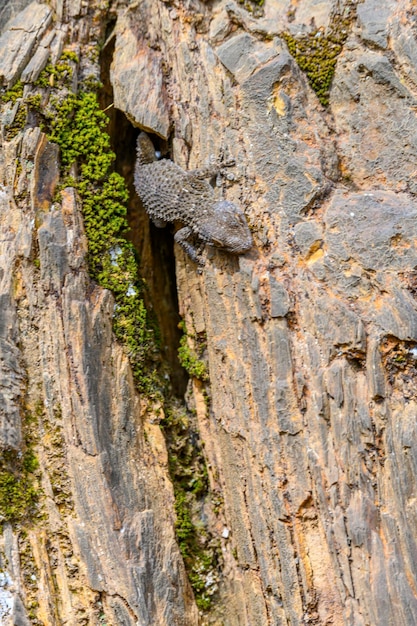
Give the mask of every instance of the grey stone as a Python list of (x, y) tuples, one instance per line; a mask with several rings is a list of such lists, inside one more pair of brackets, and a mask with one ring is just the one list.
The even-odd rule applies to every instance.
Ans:
[(10, 197), (6, 189), (3, 186), (0, 190), (0, 221), (1, 225), (0, 246), (0, 449), (11, 448), (18, 451), (22, 443), (21, 422), (21, 413), (24, 394), (25, 376), (18, 339), (18, 322), (16, 312), (16, 306), (13, 296), (15, 288), (13, 281), (14, 254), (23, 252), (21, 247), (23, 230), (21, 220), (14, 221), (12, 215)]
[(88, 580), (91, 587), (97, 591), (102, 591), (104, 587), (104, 582), (99, 560), (92, 545), (89, 535), (82, 526), (74, 520), (72, 523), (72, 531), (77, 542), (77, 546), (84, 563)]
[(321, 339), (324, 350), (328, 351), (328, 355), (342, 355), (349, 351), (356, 352), (365, 353), (366, 340), (366, 336), (363, 324), (360, 318), (354, 311), (350, 310), (346, 304), (334, 298), (327, 297), (319, 297), (314, 304), (314, 309), (311, 313), (314, 319), (314, 326)]
[[(137, 33), (133, 14), (127, 11), (120, 16), (117, 23), (116, 38), (116, 46), (111, 69), (110, 76), (114, 92), (114, 106), (126, 114), (133, 124), (167, 139), (170, 125), (169, 106), (164, 82), (161, 55), (149, 48), (149, 44), (146, 34), (147, 23), (142, 25), (143, 33)], [(144, 14), (147, 7), (143, 7)]]
[(372, 52), (368, 52), (360, 57), (357, 62), (357, 69), (361, 72), (365, 71), (369, 73), (377, 83), (390, 87), (396, 91), (400, 97), (409, 97), (413, 99), (409, 90), (405, 87), (396, 73), (392, 65), (386, 56)]
[(17, 79), (30, 58), (39, 41), (52, 20), (52, 10), (47, 5), (32, 2), (8, 24), (8, 28), (0, 38), (0, 48), (3, 52), (0, 58), (0, 81), (5, 82), (7, 86), (11, 86)]
[(234, 76), (240, 82), (245, 80), (252, 74), (262, 65), (277, 55), (278, 50), (276, 45), (267, 46), (258, 41), (256, 38), (246, 33), (243, 33), (232, 38), (217, 48), (216, 53), (222, 63)]
[(344, 394), (342, 382), (343, 374), (343, 366), (339, 360), (333, 362), (326, 373), (325, 377), (327, 392), (330, 396), (335, 402), (336, 406), (340, 408), (343, 404), (344, 400)]
[(33, 186), (34, 204), (37, 209), (45, 209), (51, 206), (54, 196), (60, 173), (59, 160), (60, 150), (58, 145), (49, 142), (44, 135), (42, 142), (37, 153), (37, 158), (33, 174)]
[(226, 11), (222, 10), (213, 18), (210, 24), (210, 29), (209, 33), (210, 41), (214, 43), (217, 43), (224, 40), (224, 39), (230, 31), (232, 25)]
[(45, 216), (44, 221), (38, 230), (39, 249), (41, 266), (41, 276), (45, 289), (57, 292), (61, 289), (66, 274), (68, 270), (68, 261), (66, 249), (66, 231), (61, 212), (56, 211)]
[(302, 255), (306, 257), (315, 249), (319, 246), (323, 236), (323, 229), (315, 222), (311, 221), (300, 222), (294, 226), (294, 237), (297, 245), (300, 249)]
[(412, 21), (396, 19), (391, 21), (390, 30), (390, 44), (396, 56), (396, 63), (401, 69), (405, 76), (415, 84), (417, 81), (417, 42), (415, 36), (414, 26)]
[[(0, 336), (0, 449), (11, 448), (15, 450), (19, 450), (22, 442), (21, 423), (21, 408), (24, 391), (25, 374), (21, 364), (21, 356), (18, 347), (12, 342)], [(7, 316), (11, 319), (10, 312), (5, 307), (6, 302), (9, 308), (12, 306), (10, 300), (0, 297), (2, 316)]]
[(9, 21), (13, 20), (15, 16), (23, 10), (26, 6), (32, 2), (32, 0), (0, 0), (0, 35), (5, 30), (7, 30)]
[(68, 35), (67, 34), (68, 26), (63, 24), (58, 24), (60, 25), (56, 25), (55, 32), (55, 36), (50, 45), (51, 62), (54, 64), (59, 59), (61, 55)]
[(278, 281), (274, 276), (270, 275), (269, 279), (270, 289), (270, 314), (272, 318), (282, 317), (286, 316), (290, 309), (290, 299), (288, 293), (283, 284)]
[(387, 57), (380, 53), (367, 51), (356, 46), (354, 50), (346, 49), (339, 57), (330, 95), (331, 105), (334, 112), (339, 154), (345, 173), (359, 189), (368, 190), (377, 187), (399, 191), (404, 191), (408, 188), (416, 194), (415, 171), (415, 163), (417, 159), (417, 120), (413, 110), (416, 101), (412, 92), (402, 78), (400, 70), (393, 66)]
[(375, 321), (385, 334), (390, 334), (402, 340), (409, 341), (417, 341), (417, 305), (415, 300), (409, 293), (394, 284), (387, 292), (383, 294), (381, 307), (375, 311), (368, 307), (366, 313), (369, 318)]
[(289, 28), (292, 33), (296, 34), (300, 32), (311, 32), (318, 28), (328, 28), (330, 21), (333, 7), (333, 3), (325, 0), (308, 0), (291, 6), (291, 9), (294, 9), (294, 14), (293, 19), (289, 24)]
[(347, 526), (348, 534), (354, 546), (361, 546), (365, 544), (367, 552), (370, 553), (372, 549), (372, 543), (371, 533), (378, 531), (378, 512), (373, 502), (368, 498), (362, 494), (355, 494), (347, 509)]
[(375, 190), (368, 193), (345, 194), (341, 191), (335, 194), (325, 214), (324, 219), (326, 227), (325, 238), (329, 255), (345, 260), (354, 259), (367, 269), (376, 270), (391, 268), (406, 270), (414, 267), (417, 263), (417, 250), (414, 244), (417, 233), (417, 204), (406, 194)]
[[(404, 555), (401, 550), (400, 531), (393, 516), (383, 512), (381, 515), (381, 523), (383, 534), (388, 533), (392, 538), (392, 546), (393, 554), (386, 566), (387, 586), (390, 592), (388, 597), (394, 597), (401, 598), (401, 614), (397, 608), (383, 601), (382, 606), (388, 608), (391, 615), (395, 610), (395, 616), (387, 625), (397, 622), (400, 615), (400, 623), (412, 626), (415, 620), (415, 616), (417, 613), (417, 601), (415, 595), (410, 587), (410, 582), (403, 574), (406, 564), (404, 561)], [(405, 484), (406, 478), (402, 469), (402, 463), (396, 464), (391, 468), (393, 477), (393, 493), (397, 507), (402, 507), (406, 504), (402, 501), (401, 493), (402, 495), (401, 486)], [(415, 551), (415, 540), (410, 535), (406, 544), (406, 555), (415, 562), (417, 558)], [(375, 599), (376, 609), (378, 609), (378, 599), (383, 600), (383, 593), (379, 594)], [(381, 555), (380, 558), (381, 562), (385, 562), (383, 551), (385, 546), (381, 546), (380, 551)], [(414, 581), (415, 583), (415, 572), (408, 570)]]
[[(256, 58), (275, 50), (275, 55), (268, 61), (263, 63), (242, 82), (242, 89), (244, 115), (253, 121), (245, 131), (250, 152), (250, 167), (255, 176), (263, 180), (266, 188), (264, 199), (268, 208), (272, 214), (284, 214), (291, 225), (299, 222), (306, 207), (313, 202), (315, 198), (321, 194), (328, 183), (323, 171), (323, 162), (330, 162), (334, 147), (324, 139), (327, 131), (322, 125), (322, 120), (316, 120), (320, 132), (314, 136), (303, 133), (307, 117), (312, 114), (312, 108), (307, 109), (307, 101), (297, 97), (295, 102), (288, 97), (288, 90), (292, 89), (291, 85), (298, 84), (302, 90), (303, 78), (293, 59), (277, 40), (272, 41), (268, 46), (259, 42), (255, 43), (241, 36), (241, 44), (256, 51)], [(237, 54), (233, 58), (243, 76), (251, 71), (251, 62), (240, 61)]]
[(271, 106), (271, 95), (280, 78), (289, 74), (297, 81), (298, 71), (288, 53), (282, 52), (247, 78), (242, 86), (246, 111), (255, 121), (248, 131), (248, 136), (254, 161), (252, 166), (261, 173), (267, 185), (265, 199), (272, 212), (277, 213), (284, 212), (291, 224), (298, 223), (305, 208), (323, 188), (325, 181), (317, 151), (312, 149), (302, 138), (297, 138), (297, 121), (303, 117), (301, 101), (296, 113), (291, 106), (285, 106), (286, 97), (284, 91), (277, 96), (284, 105), (283, 110)]
[(14, 600), (13, 615), (13, 623), (12, 621), (13, 626), (30, 626), (32, 622), (30, 622), (22, 600), (19, 595), (16, 595)]
[(35, 54), (31, 58), (29, 62), (24, 69), (21, 75), (21, 79), (23, 83), (35, 82), (46, 65), (51, 52), (50, 47), (56, 35), (55, 31), (53, 30), (46, 33), (40, 42)]
[(381, 360), (381, 355), (379, 347), (379, 341), (374, 339), (368, 340), (367, 361), (367, 373), (369, 377), (371, 392), (372, 397), (377, 400), (384, 398), (386, 394), (386, 390), (385, 375)]
[(367, 0), (357, 5), (357, 17), (360, 28), (360, 35), (363, 40), (371, 43), (385, 49), (388, 42), (388, 20), (394, 8), (396, 3), (389, 0)]

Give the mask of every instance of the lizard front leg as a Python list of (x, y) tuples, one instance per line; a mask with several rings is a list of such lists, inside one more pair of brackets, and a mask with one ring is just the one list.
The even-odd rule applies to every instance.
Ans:
[[(228, 179), (230, 175), (225, 168), (227, 168), (235, 165), (236, 163), (233, 158), (225, 159), (222, 153), (217, 160), (212, 154), (209, 159), (209, 163), (205, 166), (201, 168), (189, 171), (188, 173), (194, 177), (200, 179), (204, 179), (217, 177), (220, 175)], [(230, 179), (235, 178), (232, 174)]]
[(192, 260), (201, 266), (205, 265), (205, 262), (198, 250), (189, 240), (191, 237), (195, 236), (193, 232), (190, 227), (183, 227), (175, 233), (174, 239), (184, 250)]
[(213, 178), (218, 176), (222, 168), (217, 164), (210, 164), (204, 167), (197, 169), (188, 171), (187, 174), (194, 178), (201, 179), (208, 179)]

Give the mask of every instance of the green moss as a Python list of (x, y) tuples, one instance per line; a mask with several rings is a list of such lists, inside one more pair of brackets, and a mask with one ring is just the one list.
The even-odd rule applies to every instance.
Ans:
[(23, 94), (24, 87), (23, 83), (19, 79), (14, 86), (1, 95), (1, 100), (4, 102), (10, 102), (15, 103), (17, 99), (22, 98)]
[(193, 521), (191, 513), (193, 501), (188, 492), (177, 488), (175, 492), (175, 502), (176, 522), (175, 527), (180, 549), (194, 593), (197, 605), (201, 610), (206, 611), (211, 607), (213, 596), (217, 588), (217, 574), (219, 551), (216, 545), (209, 545), (207, 533), (203, 527), (198, 527)]
[(5, 126), (6, 133), (5, 137), (7, 141), (11, 141), (25, 126), (27, 119), (27, 112), (26, 108), (24, 104), (19, 104), (17, 112), (12, 123)]
[(265, 1), (266, 0), (238, 0), (239, 4), (243, 5), (243, 6), (248, 12), (253, 13), (258, 17), (264, 13), (262, 12), (259, 13), (259, 9), (264, 5)]
[[(36, 112), (37, 119), (50, 141), (58, 144), (61, 150), (61, 170), (63, 184), (59, 187), (72, 186), (76, 188), (81, 198), (85, 229), (88, 241), (88, 258), (90, 275), (99, 285), (112, 291), (115, 298), (113, 322), (114, 332), (125, 348), (131, 363), (136, 383), (141, 390), (152, 395), (159, 394), (160, 383), (157, 378), (154, 362), (157, 349), (154, 330), (147, 314), (143, 300), (143, 286), (138, 275), (138, 264), (134, 248), (125, 238), (128, 228), (127, 213), (128, 191), (124, 180), (113, 168), (115, 156), (111, 149), (109, 135), (107, 131), (108, 118), (99, 106), (96, 91), (99, 84), (93, 76), (86, 80), (77, 94), (71, 91), (73, 69), (79, 58), (72, 50), (66, 50), (55, 65), (48, 63), (33, 86), (49, 92), (49, 102), (42, 107), (42, 94), (32, 93), (23, 99), (13, 122), (6, 130), (6, 137), (9, 141), (26, 125), (28, 111)], [(3, 101), (14, 102), (23, 97), (23, 86), (20, 82), (2, 96)]]
[(95, 75), (91, 75), (86, 77), (83, 81), (83, 87), (86, 91), (90, 91), (97, 92), (101, 89), (103, 88), (103, 84), (99, 81)]
[(38, 614), (39, 604), (38, 600), (40, 573), (36, 564), (30, 540), (26, 531), (22, 529), (18, 536), (18, 548), (20, 563), (20, 573), (24, 583), (25, 595), (25, 605), (31, 625), (36, 626), (40, 626), (44, 623), (38, 619)]
[(76, 54), (72, 51), (68, 50), (64, 50), (56, 64), (48, 63), (37, 79), (34, 83), (34, 87), (49, 88), (47, 87), (60, 88), (64, 86), (69, 86), (73, 75), (73, 67), (79, 62)]
[(0, 460), (0, 522), (6, 522), (17, 523), (32, 518), (36, 512), (39, 498), (39, 491), (34, 474), (40, 465), (31, 447), (27, 447), (23, 454), (19, 451), (10, 450), (2, 452)]
[(184, 559), (189, 558), (191, 554), (190, 546), (195, 534), (195, 527), (192, 522), (189, 508), (185, 492), (178, 490), (176, 494), (175, 503), (176, 522), (175, 526), (181, 552)]
[(40, 94), (34, 94), (30, 95), (25, 98), (25, 102), (28, 108), (30, 109), (39, 111), (41, 107), (42, 98)]
[(64, 63), (66, 61), (71, 61), (75, 64), (79, 64), (79, 59), (77, 54), (73, 51), (69, 50), (64, 50), (61, 55), (60, 59), (59, 60), (60, 63)]
[(174, 486), (176, 519), (175, 528), (180, 549), (195, 596), (197, 604), (201, 610), (208, 610), (217, 587), (217, 573), (220, 556), (219, 548), (207, 528), (201, 517), (201, 510), (210, 496), (207, 468), (198, 435), (193, 426), (191, 415), (182, 408), (173, 406), (166, 409), (166, 415), (161, 424), (167, 441), (170, 475)]
[[(39, 110), (41, 103), (41, 96), (38, 94), (29, 96), (23, 100), (18, 105), (17, 111), (13, 121), (10, 125), (5, 125), (5, 137), (6, 141), (11, 141), (22, 130), (23, 130), (27, 122), (28, 116), (28, 112), (31, 110)], [(16, 100), (10, 99), (11, 102), (17, 102), (17, 97)]]
[(202, 381), (208, 381), (209, 378), (206, 365), (190, 348), (188, 342), (188, 334), (187, 334), (184, 322), (181, 322), (179, 326), (184, 332), (184, 334), (181, 338), (178, 350), (178, 358), (181, 365), (186, 370), (190, 377), (196, 378)]
[[(88, 180), (81, 180), (81, 184), (86, 185), (93, 182), (101, 181), (107, 173), (113, 161), (115, 156), (110, 150), (110, 136), (105, 132), (108, 122), (108, 117), (99, 109), (96, 93), (82, 92), (78, 94), (71, 93), (61, 102), (55, 97), (51, 98), (51, 108), (49, 130), (48, 134), (51, 141), (55, 142), (61, 147), (61, 160), (64, 172), (79, 159)], [(91, 155), (90, 151), (96, 147), (97, 153)]]
[(9, 522), (15, 525), (26, 522), (33, 522), (40, 514), (39, 504), (42, 491), (38, 483), (38, 475), (39, 463), (34, 450), (37, 439), (39, 416), (43, 411), (43, 402), (36, 402), (32, 410), (24, 413), (22, 421), (22, 444), (20, 450), (3, 450), (0, 455), (0, 523)]
[(294, 36), (289, 33), (282, 33), (281, 37), (286, 41), (290, 54), (294, 57), (302, 71), (304, 71), (312, 88), (316, 93), (321, 103), (326, 107), (329, 102), (329, 94), (332, 80), (334, 75), (337, 59), (349, 34), (350, 26), (355, 13), (355, 7), (352, 1), (345, 6), (343, 14), (336, 13), (332, 18), (327, 34), (318, 29), (310, 33), (298, 36)]
[[(156, 390), (156, 374), (151, 365), (153, 353), (156, 349), (151, 327), (142, 297), (143, 288), (138, 276), (138, 265), (134, 248), (125, 238), (128, 229), (127, 212), (128, 192), (124, 179), (112, 169), (115, 157), (110, 147), (110, 138), (107, 132), (108, 119), (105, 113), (100, 109), (96, 93), (82, 89), (78, 94), (70, 93), (62, 100), (55, 96), (51, 97), (46, 123), (46, 129), (49, 139), (60, 146), (63, 184), (76, 187), (81, 198), (85, 229), (88, 241), (88, 255), (90, 274), (99, 285), (112, 291), (115, 299), (113, 326), (116, 336), (124, 346), (131, 362), (135, 379), (140, 389), (150, 394)], [(75, 164), (79, 174), (76, 180), (69, 176)]]
[(210, 589), (212, 577), (216, 563), (213, 552), (206, 550), (201, 552), (194, 561), (193, 566), (189, 574), (190, 582), (193, 588), (196, 598), (197, 605), (202, 611), (206, 611), (210, 609), (213, 600), (212, 595), (213, 591)]
[(193, 493), (196, 497), (208, 492), (208, 481), (207, 470), (202, 450), (202, 446), (197, 433), (193, 427), (191, 418), (184, 408), (171, 407), (166, 408), (164, 419), (160, 422), (166, 436), (169, 452), (169, 461), (170, 473), (176, 484), (184, 491)]

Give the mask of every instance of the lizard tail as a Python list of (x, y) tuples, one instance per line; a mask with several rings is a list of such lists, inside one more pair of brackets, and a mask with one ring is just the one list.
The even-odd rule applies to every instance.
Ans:
[(137, 163), (141, 165), (152, 163), (156, 160), (155, 149), (152, 142), (146, 133), (141, 132), (137, 139)]

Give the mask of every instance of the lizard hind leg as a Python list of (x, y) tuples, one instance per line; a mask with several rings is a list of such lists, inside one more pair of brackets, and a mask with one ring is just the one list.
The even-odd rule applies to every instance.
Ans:
[(199, 265), (202, 266), (206, 263), (201, 255), (201, 246), (196, 246), (189, 240), (195, 236), (190, 227), (184, 227), (177, 231), (174, 237), (175, 242), (179, 244), (192, 260)]
[(166, 227), (168, 223), (168, 222), (162, 219), (163, 218), (152, 217), (151, 219), (153, 224), (158, 228), (161, 229)]

